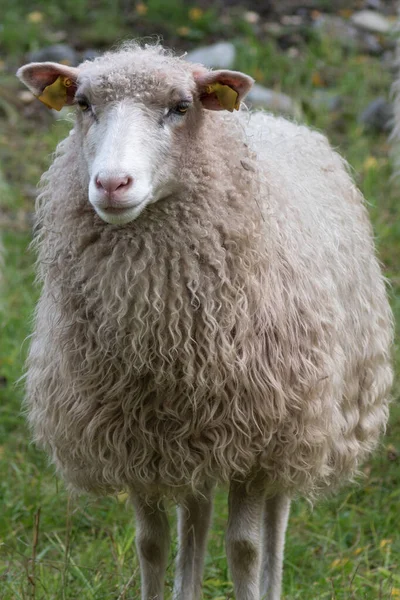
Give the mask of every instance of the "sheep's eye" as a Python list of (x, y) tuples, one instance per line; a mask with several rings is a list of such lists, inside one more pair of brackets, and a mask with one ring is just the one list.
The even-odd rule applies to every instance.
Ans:
[(187, 112), (190, 105), (190, 102), (185, 102), (185, 101), (177, 104), (171, 111), (174, 114), (182, 115), (186, 113)]
[(84, 98), (78, 98), (77, 101), (78, 105), (82, 112), (86, 112), (90, 110), (90, 105), (88, 101)]

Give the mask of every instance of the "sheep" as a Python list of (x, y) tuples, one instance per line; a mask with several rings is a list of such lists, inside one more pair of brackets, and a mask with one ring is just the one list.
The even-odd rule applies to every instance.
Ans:
[(37, 205), (38, 276), (42, 287), (27, 366), (26, 403), (35, 439), (45, 449), (71, 489), (103, 495), (127, 489), (136, 512), (136, 542), (141, 570), (142, 600), (162, 600), (170, 537), (165, 500), (177, 503), (179, 542), (173, 600), (199, 600), (215, 485), (229, 485), (226, 551), (237, 600), (280, 599), (285, 534), (292, 497), (315, 498), (354, 478), (363, 459), (373, 450), (387, 421), (391, 371), (392, 318), (363, 199), (350, 177), (345, 161), (332, 150), (323, 134), (262, 112), (249, 113), (241, 103), (254, 81), (243, 73), (225, 70), (213, 71), (188, 62), (160, 46), (132, 42), (76, 68), (54, 63), (31, 63), (18, 70), (18, 77), (49, 107), (77, 105), (75, 123), (70, 135), (59, 145), (54, 162), (44, 177)]

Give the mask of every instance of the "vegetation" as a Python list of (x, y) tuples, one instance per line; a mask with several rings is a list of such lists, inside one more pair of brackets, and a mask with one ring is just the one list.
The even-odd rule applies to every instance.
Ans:
[[(79, 50), (93, 46), (103, 48), (129, 36), (163, 34), (166, 43), (183, 49), (225, 38), (233, 41), (238, 49), (237, 69), (247, 72), (262, 84), (288, 94), (302, 103), (305, 122), (327, 133), (333, 144), (347, 157), (368, 203), (381, 260), (391, 283), (390, 295), (397, 322), (400, 316), (398, 260), (400, 253), (399, 187), (389, 160), (387, 134), (364, 129), (357, 120), (361, 112), (376, 96), (388, 97), (393, 74), (381, 57), (343, 49), (335, 39), (318, 35), (308, 22), (300, 33), (286, 32), (293, 39), (284, 50), (274, 35), (251, 23), (252, 19), (235, 7), (229, 10), (187, 5), (183, 0), (151, 0), (133, 5), (127, 0), (115, 4), (100, 0), (39, 0), (33, 4), (7, 0), (0, 17), (0, 226), (5, 249), (3, 282), (0, 301), (0, 600), (63, 600), (138, 599), (139, 575), (134, 545), (134, 517), (123, 493), (116, 498), (71, 498), (48, 465), (45, 456), (32, 445), (22, 412), (23, 386), (20, 382), (37, 291), (33, 281), (33, 253), (29, 250), (35, 186), (49, 162), (57, 141), (65, 136), (71, 124), (63, 120), (55, 121), (50, 112), (39, 104), (25, 104), (12, 71), (24, 61), (24, 53), (61, 40)], [(364, 477), (355, 485), (312, 508), (302, 500), (294, 503), (287, 540), (284, 582), (284, 600), (307, 598), (321, 600), (370, 600), (400, 598), (400, 537), (398, 523), (400, 492), (400, 410), (396, 403), (400, 390), (398, 378), (394, 388), (391, 422), (381, 448), (364, 467)], [(224, 489), (218, 493), (205, 573), (204, 598), (218, 600), (234, 598), (224, 553), (224, 532), (226, 524), (226, 499)], [(400, 353), (395, 347), (395, 360), (398, 372)], [(171, 587), (173, 548), (168, 583)]]

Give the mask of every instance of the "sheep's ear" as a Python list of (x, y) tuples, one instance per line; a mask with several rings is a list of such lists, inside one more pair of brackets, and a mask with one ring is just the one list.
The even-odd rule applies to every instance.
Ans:
[(49, 108), (53, 108), (59, 111), (65, 105), (70, 105), (73, 103), (77, 85), (78, 69), (57, 63), (47, 62), (41, 63), (30, 63), (20, 68), (17, 72), (17, 76), (32, 92), (35, 96)]
[(227, 70), (211, 71), (204, 70), (194, 71), (194, 78), (197, 85), (200, 100), (205, 108), (211, 110), (227, 110), (232, 112), (234, 109), (238, 110), (241, 102), (250, 89), (254, 81), (251, 77), (240, 72)]

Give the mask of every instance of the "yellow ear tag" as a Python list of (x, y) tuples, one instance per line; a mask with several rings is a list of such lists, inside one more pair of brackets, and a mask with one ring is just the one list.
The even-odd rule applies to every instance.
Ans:
[(210, 94), (214, 92), (216, 95), (219, 103), (221, 107), (231, 112), (235, 109), (239, 111), (240, 102), (238, 98), (238, 93), (234, 89), (229, 86), (218, 83), (215, 83), (207, 86), (206, 92)]
[(71, 86), (73, 81), (67, 77), (59, 76), (52, 84), (44, 88), (43, 93), (37, 98), (42, 102), (49, 108), (52, 108), (58, 111), (60, 111), (67, 102), (67, 88)]

